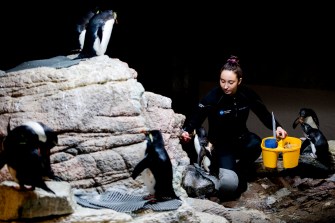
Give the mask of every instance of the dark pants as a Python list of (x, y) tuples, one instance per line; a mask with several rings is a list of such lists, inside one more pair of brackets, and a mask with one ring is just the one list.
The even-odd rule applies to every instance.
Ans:
[(211, 171), (216, 174), (220, 167), (221, 168), (232, 170), (236, 173), (239, 179), (238, 187), (234, 194), (230, 195), (233, 197), (239, 197), (241, 193), (247, 190), (247, 182), (248, 178), (252, 175), (250, 172), (253, 168), (252, 167), (254, 162), (260, 155), (262, 150), (261, 147), (261, 138), (257, 135), (251, 132), (247, 132), (234, 140), (228, 140), (224, 142), (218, 143), (214, 145), (214, 150), (212, 154), (214, 161)]
[[(249, 168), (260, 155), (262, 150), (261, 147), (261, 138), (257, 135), (251, 132), (247, 132), (234, 140), (227, 140), (226, 142), (222, 142), (214, 145), (214, 150), (213, 157), (216, 161), (219, 168), (223, 168), (232, 170), (236, 171), (238, 167), (239, 168)], [(236, 160), (239, 160), (237, 165)]]

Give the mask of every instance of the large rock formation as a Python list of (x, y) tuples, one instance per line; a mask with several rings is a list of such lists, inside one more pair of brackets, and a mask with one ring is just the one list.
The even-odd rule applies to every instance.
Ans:
[[(143, 155), (146, 144), (142, 130), (157, 129), (162, 131), (165, 141), (167, 150), (173, 163), (175, 176), (179, 176), (183, 166), (188, 165), (188, 160), (179, 143), (178, 136), (185, 117), (180, 114), (176, 114), (171, 108), (171, 99), (149, 92), (145, 92), (143, 85), (136, 80), (137, 73), (125, 63), (117, 59), (111, 59), (107, 55), (85, 60), (76, 65), (60, 69), (49, 67), (41, 67), (12, 72), (1, 75), (0, 102), (0, 136), (6, 136), (8, 122), (11, 129), (29, 120), (41, 121), (59, 133), (59, 144), (51, 150), (51, 159), (52, 167), (56, 175), (76, 188), (101, 191), (116, 185), (124, 185), (131, 188), (139, 187), (139, 181), (135, 181), (130, 178), (130, 172)], [(179, 196), (185, 194), (179, 187), (175, 187)], [(9, 175), (3, 173), (2, 179), (10, 179)], [(180, 178), (176, 177), (175, 185), (179, 184)]]
[[(171, 107), (172, 102), (170, 98), (147, 91), (137, 80), (137, 72), (121, 61), (104, 55), (75, 63), (71, 66), (35, 67), (31, 69), (19, 70), (8, 73), (0, 71), (0, 139), (6, 136), (8, 123), (11, 129), (29, 120), (41, 121), (59, 133), (59, 144), (51, 150), (51, 165), (56, 175), (62, 179), (64, 184), (55, 192), (68, 193), (68, 198), (63, 200), (50, 194), (45, 200), (44, 191), (35, 190), (36, 194), (29, 192), (17, 193), (4, 182), (13, 180), (5, 167), (0, 172), (0, 192), (6, 202), (0, 207), (1, 211), (6, 210), (0, 221), (20, 217), (41, 217), (47, 215), (60, 215), (45, 219), (34, 219), (34, 222), (50, 223), (55, 222), (213, 222), (284, 222), (277, 218), (288, 220), (295, 214), (295, 219), (301, 219), (305, 222), (311, 219), (321, 219), (333, 220), (335, 191), (334, 175), (321, 180), (275, 177), (272, 172), (263, 173), (250, 184), (248, 190), (236, 201), (218, 204), (207, 199), (199, 199), (189, 198), (182, 186), (183, 175), (189, 164), (189, 159), (181, 146), (178, 138), (185, 116), (181, 114), (176, 114)], [(177, 210), (171, 211), (141, 213), (136, 216), (107, 209), (96, 210), (73, 205), (72, 192), (68, 192), (68, 184), (72, 189), (92, 193), (100, 193), (111, 188), (121, 188), (142, 193), (146, 192), (142, 178), (132, 179), (130, 175), (135, 165), (142, 159), (146, 145), (142, 130), (157, 129), (162, 131), (166, 148), (173, 165), (173, 185), (177, 195), (182, 198), (183, 204)], [(40, 207), (39, 198), (44, 197), (43, 207), (50, 210), (38, 210), (30, 213), (28, 208), (22, 209), (26, 203), (27, 196), (34, 196), (37, 200), (29, 204), (32, 209)], [(64, 203), (67, 199), (66, 209), (51, 208), (55, 198)], [(5, 205), (14, 205), (16, 212), (10, 209)], [(335, 144), (331, 141), (332, 154), (334, 154)], [(6, 199), (15, 194), (18, 199)], [(235, 207), (230, 210), (224, 207)]]

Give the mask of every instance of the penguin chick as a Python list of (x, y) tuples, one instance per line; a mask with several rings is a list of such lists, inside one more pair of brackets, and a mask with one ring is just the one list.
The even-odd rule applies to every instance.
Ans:
[[(164, 146), (164, 141), (161, 132), (158, 130), (152, 130), (145, 133), (147, 145), (144, 158), (135, 166), (131, 176), (134, 180), (145, 170), (150, 172), (144, 174), (152, 174), (152, 177), (148, 176), (144, 176), (144, 185), (151, 187), (147, 189), (149, 190), (152, 196), (149, 195), (150, 198), (154, 197), (154, 200), (159, 201), (169, 200), (174, 199), (179, 199), (176, 195), (172, 185), (173, 177), (173, 173), (172, 164), (168, 154)], [(150, 182), (147, 180), (150, 179)]]
[(49, 192), (55, 194), (46, 184), (43, 177), (53, 178), (54, 176), (50, 163), (50, 149), (56, 145), (58, 141), (57, 135), (53, 130), (42, 123), (32, 121), (16, 127), (14, 129), (9, 131), (3, 142), (3, 150), (1, 154), (0, 170), (6, 163), (9, 172), (13, 178), (19, 185), (22, 190), (28, 189), (24, 186), (30, 186), (30, 190), (34, 190), (36, 186)]
[(81, 51), (76, 59), (88, 58), (96, 56), (104, 55), (107, 49), (111, 35), (114, 24), (116, 22), (117, 14), (111, 10), (106, 10), (96, 14), (90, 19), (88, 24), (87, 24), (84, 42), (83, 47)]

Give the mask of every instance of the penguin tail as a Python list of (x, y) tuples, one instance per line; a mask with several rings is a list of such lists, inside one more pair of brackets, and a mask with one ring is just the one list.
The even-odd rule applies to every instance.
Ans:
[(48, 187), (44, 181), (42, 181), (37, 185), (35, 186), (38, 187), (46, 191), (56, 195), (56, 193)]
[(0, 170), (4, 167), (7, 162), (6, 155), (5, 151), (3, 150), (1, 151), (0, 152)]

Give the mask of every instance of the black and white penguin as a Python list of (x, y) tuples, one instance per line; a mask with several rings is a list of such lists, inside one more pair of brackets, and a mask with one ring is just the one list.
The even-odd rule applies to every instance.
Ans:
[(85, 37), (84, 40), (83, 47), (81, 51), (76, 59), (87, 58), (97, 56), (104, 55), (107, 49), (110, 39), (113, 27), (116, 22), (117, 14), (112, 10), (106, 10), (97, 13), (93, 15), (86, 27)]
[(57, 135), (51, 128), (40, 122), (30, 121), (16, 127), (12, 130), (8, 129), (8, 133), (3, 142), (3, 150), (0, 156), (0, 170), (6, 163), (9, 172), (13, 178), (19, 185), (21, 189), (29, 189), (34, 190), (36, 186), (45, 190), (54, 194), (56, 194), (45, 184), (45, 178), (55, 178), (54, 174), (51, 168), (50, 159), (50, 150), (59, 143)]
[(210, 173), (211, 160), (212, 158), (211, 152), (212, 148), (212, 144), (208, 141), (206, 129), (204, 127), (200, 127), (195, 130), (195, 133), (193, 141), (194, 141), (194, 147), (196, 151), (198, 156), (197, 161), (198, 165), (204, 169), (207, 173)]
[[(316, 113), (313, 109), (309, 108), (301, 108), (298, 116), (294, 121), (292, 125), (293, 129), (295, 129), (299, 124), (306, 123), (311, 127), (317, 129), (319, 129), (320, 126), (318, 117)], [(306, 139), (302, 142), (300, 153), (302, 153), (310, 144), (310, 143), (304, 131), (304, 135)]]
[(82, 17), (81, 17), (76, 26), (76, 31), (78, 35), (79, 51), (80, 51), (83, 49), (85, 38), (87, 26), (88, 25), (90, 20), (93, 16), (99, 12), (98, 9), (94, 9), (96, 10), (90, 10)]
[(329, 146), (328, 141), (324, 135), (319, 129), (313, 128), (307, 123), (301, 123), (301, 126), (304, 133), (306, 137), (310, 143), (310, 149), (308, 152), (306, 147), (305, 153), (309, 152), (310, 155), (328, 168), (330, 168), (333, 162), (332, 154), (329, 150)]
[(173, 173), (172, 164), (169, 156), (166, 150), (164, 145), (164, 141), (161, 132), (158, 130), (152, 130), (145, 133), (147, 142), (147, 145), (144, 158), (135, 166), (131, 176), (135, 180), (145, 169), (144, 176), (144, 183), (147, 187), (149, 194), (145, 199), (148, 199), (152, 201), (164, 201), (174, 199), (180, 199), (176, 195), (173, 186)]

